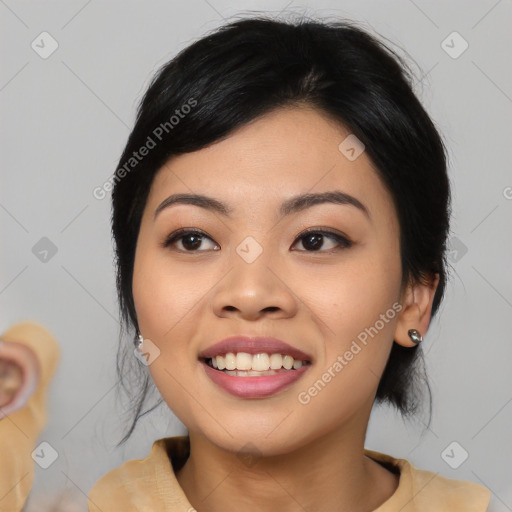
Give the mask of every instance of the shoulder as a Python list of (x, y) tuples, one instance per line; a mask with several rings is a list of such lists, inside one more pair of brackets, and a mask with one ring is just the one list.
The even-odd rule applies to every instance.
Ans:
[(400, 474), (399, 486), (394, 494), (375, 512), (386, 512), (394, 510), (406, 512), (487, 512), (491, 495), (489, 490), (482, 486), (472, 482), (447, 478), (433, 472), (418, 469), (405, 459), (396, 459), (388, 455), (365, 449), (365, 454), (378, 462)]
[(110, 471), (96, 482), (89, 493), (89, 512), (117, 512), (121, 510), (139, 510), (143, 511), (166, 510), (172, 510), (176, 507), (180, 507), (188, 503), (184, 494), (175, 476), (169, 456), (169, 448), (177, 445), (181, 446), (183, 438), (179, 436), (175, 438), (165, 438), (154, 442), (149, 456), (143, 459), (136, 459), (127, 461), (119, 467)]
[(141, 485), (152, 485), (155, 481), (154, 477), (158, 470), (163, 465), (162, 455), (164, 448), (162, 443), (163, 439), (154, 443), (150, 455), (143, 459), (136, 459), (127, 461), (117, 468), (110, 471), (98, 480), (92, 488), (89, 494), (89, 511), (107, 512), (124, 503), (136, 504), (142, 507), (152, 505), (149, 497), (145, 496), (138, 492)]

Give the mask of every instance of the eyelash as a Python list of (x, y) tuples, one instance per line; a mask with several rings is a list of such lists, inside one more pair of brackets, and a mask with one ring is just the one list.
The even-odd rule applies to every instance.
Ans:
[[(322, 229), (310, 229), (298, 235), (294, 242), (294, 244), (312, 234), (320, 234), (338, 243), (340, 247), (334, 249), (313, 251), (303, 250), (299, 252), (320, 253), (324, 252), (331, 253), (336, 250), (349, 249), (354, 243), (347, 237), (338, 233)], [(192, 229), (182, 228), (172, 233), (166, 238), (162, 244), (162, 248), (168, 248), (173, 243), (189, 235), (194, 235), (209, 239), (213, 241), (210, 237), (200, 230)], [(195, 252), (205, 252), (203, 251), (196, 250), (188, 251), (178, 250), (178, 252), (194, 253)]]

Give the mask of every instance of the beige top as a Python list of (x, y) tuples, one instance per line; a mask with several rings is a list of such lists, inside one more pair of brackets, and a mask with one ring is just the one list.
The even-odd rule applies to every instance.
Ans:
[[(93, 487), (89, 496), (89, 512), (194, 512), (193, 508), (189, 502), (175, 475), (185, 462), (189, 454), (189, 439), (187, 435), (157, 440), (153, 445), (150, 456), (142, 460), (131, 460), (103, 476)], [(366, 449), (364, 453), (400, 476), (398, 488), (392, 496), (374, 512), (486, 512), (490, 499), (490, 491), (475, 483), (444, 478), (434, 473), (417, 469), (404, 459), (395, 459), (390, 456)]]
[(13, 325), (0, 336), (3, 341), (22, 343), (33, 350), (39, 362), (40, 368), (40, 375), (38, 384), (34, 393), (27, 402), (26, 406), (6, 417), (0, 416), (0, 512), (18, 512), (22, 510), (32, 486), (34, 477), (34, 461), (31, 456), (41, 431), (46, 423), (46, 396), (48, 385), (55, 371), (60, 355), (60, 350), (57, 342), (50, 332), (40, 324), (31, 321), (27, 321)]

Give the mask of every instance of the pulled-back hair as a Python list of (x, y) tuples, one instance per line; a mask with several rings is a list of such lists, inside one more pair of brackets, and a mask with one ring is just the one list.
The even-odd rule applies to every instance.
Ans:
[[(445, 290), (446, 278), (445, 246), (449, 228), (450, 194), (444, 145), (436, 128), (413, 91), (413, 77), (403, 59), (385, 44), (351, 22), (302, 19), (295, 21), (278, 21), (259, 16), (234, 21), (217, 29), (188, 46), (156, 73), (139, 106), (136, 121), (118, 165), (112, 195), (112, 228), (116, 251), (117, 287), (122, 323), (118, 356), (118, 373), (126, 391), (136, 389), (132, 422), (124, 441), (129, 437), (139, 418), (160, 403), (144, 411), (147, 393), (152, 385), (149, 374), (132, 355), (133, 347), (123, 340), (123, 329), (132, 336), (139, 330), (132, 292), (134, 257), (141, 220), (150, 188), (157, 171), (174, 155), (196, 151), (224, 138), (249, 122), (277, 108), (305, 104), (339, 122), (364, 143), (366, 152), (394, 201), (400, 226), (400, 248), (403, 273), (401, 283), (426, 282), (437, 274), (439, 281), (433, 302), (432, 315), (437, 311)], [(390, 402), (405, 416), (415, 412), (428, 385), (423, 367), (421, 347), (406, 348), (394, 343), (377, 391), (376, 402)], [(132, 155), (145, 145), (148, 149), (144, 157), (135, 161)], [(134, 372), (136, 385), (128, 383)]]

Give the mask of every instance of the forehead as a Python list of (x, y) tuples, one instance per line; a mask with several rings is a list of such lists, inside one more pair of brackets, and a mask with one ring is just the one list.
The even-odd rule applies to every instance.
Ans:
[(344, 126), (316, 110), (305, 107), (279, 109), (256, 119), (237, 130), (224, 139), (198, 151), (173, 157), (156, 174), (148, 200), (148, 207), (154, 210), (170, 193), (190, 193), (203, 194), (217, 198), (244, 214), (259, 208), (272, 208), (288, 198), (300, 194), (339, 190), (356, 197), (367, 206), (370, 212), (391, 213), (394, 207), (390, 196), (369, 158), (364, 151), (355, 159), (349, 159), (340, 148), (351, 134)]

